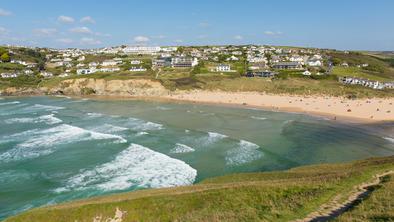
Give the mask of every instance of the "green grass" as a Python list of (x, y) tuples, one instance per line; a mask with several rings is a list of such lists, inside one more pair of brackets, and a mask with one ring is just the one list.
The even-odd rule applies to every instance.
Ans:
[(355, 207), (349, 211), (343, 214), (334, 221), (340, 222), (354, 222), (377, 221), (394, 221), (394, 204), (393, 200), (394, 196), (394, 175), (389, 175), (383, 179), (383, 183), (373, 188), (373, 192), (363, 201)]
[[(6, 220), (7, 222), (38, 221), (92, 221), (94, 217), (102, 215), (104, 219), (113, 217), (116, 207), (127, 212), (122, 221), (287, 221), (302, 218), (314, 211), (321, 205), (337, 196), (346, 198), (355, 185), (371, 180), (373, 175), (394, 169), (394, 156), (382, 158), (376, 158), (344, 164), (327, 164), (303, 167), (277, 172), (238, 174), (209, 179), (193, 186), (162, 189), (144, 190), (78, 201), (56, 206), (40, 208), (32, 210)], [(393, 192), (386, 192), (386, 199), (394, 198)]]
[(394, 79), (392, 79), (385, 77), (378, 76), (371, 73), (362, 69), (363, 68), (353, 67), (343, 67), (337, 66), (333, 68), (332, 73), (332, 74), (340, 77), (344, 77), (346, 76), (351, 77), (355, 77), (373, 80), (382, 81), (393, 81)]

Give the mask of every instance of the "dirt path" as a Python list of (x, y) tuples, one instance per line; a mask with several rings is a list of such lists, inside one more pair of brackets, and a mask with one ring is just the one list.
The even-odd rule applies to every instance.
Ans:
[(345, 212), (355, 205), (358, 201), (362, 200), (371, 193), (370, 188), (377, 185), (381, 183), (383, 177), (388, 176), (386, 175), (394, 174), (394, 171), (390, 171), (385, 173), (380, 174), (373, 176), (374, 180), (368, 183), (363, 183), (354, 187), (349, 196), (347, 200), (340, 202), (341, 195), (339, 195), (329, 202), (322, 205), (318, 210), (311, 213), (303, 219), (296, 220), (293, 222), (322, 222), (329, 221), (337, 217)]

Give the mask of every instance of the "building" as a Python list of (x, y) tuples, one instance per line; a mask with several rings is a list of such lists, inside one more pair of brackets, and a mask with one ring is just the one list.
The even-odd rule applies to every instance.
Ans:
[(274, 70), (275, 69), (301, 69), (302, 67), (300, 63), (296, 62), (278, 62), (273, 65)]
[(310, 76), (313, 74), (309, 71), (307, 70), (303, 72), (303, 75), (306, 76)]
[(157, 53), (161, 51), (161, 47), (157, 47), (141, 46), (131, 46), (124, 48), (123, 51), (126, 54), (153, 54)]
[(130, 63), (132, 65), (140, 65), (142, 62), (139, 60), (131, 60)]
[(175, 57), (171, 59), (171, 63), (172, 67), (177, 68), (190, 68), (195, 66), (198, 65), (198, 61), (197, 58), (187, 57)]
[(17, 73), (1, 73), (1, 77), (4, 78), (15, 78), (19, 76), (21, 74)]
[(80, 75), (92, 74), (98, 71), (97, 70), (96, 68), (90, 68), (88, 69), (79, 69), (77, 70), (77, 74)]
[(221, 64), (217, 66), (216, 69), (217, 72), (230, 72), (232, 71), (230, 65), (225, 64)]
[(119, 63), (117, 61), (113, 60), (106, 60), (102, 62), (101, 65), (104, 66), (115, 66)]
[(277, 76), (277, 73), (269, 71), (260, 71), (258, 72), (248, 72), (246, 75), (246, 77), (260, 77), (271, 78), (275, 76), (276, 74)]
[(171, 67), (171, 65), (172, 59), (169, 57), (158, 57), (160, 58), (153, 59), (152, 64), (152, 65), (154, 68)]
[(147, 69), (141, 66), (139, 67), (132, 67), (128, 70), (131, 72), (143, 72), (147, 71)]

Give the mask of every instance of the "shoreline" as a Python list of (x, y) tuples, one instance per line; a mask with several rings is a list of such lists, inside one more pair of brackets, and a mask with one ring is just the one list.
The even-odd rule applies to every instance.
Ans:
[(394, 98), (350, 99), (339, 97), (312, 95), (305, 96), (297, 95), (290, 95), (268, 94), (256, 92), (234, 92), (193, 90), (195, 91), (179, 91), (163, 93), (156, 95), (131, 95), (133, 94), (123, 95), (110, 94), (106, 95), (101, 94), (95, 95), (73, 95), (69, 94), (61, 95), (47, 95), (43, 94), (25, 95), (19, 95), (14, 97), (25, 96), (50, 96), (80, 98), (110, 99), (115, 100), (133, 100), (156, 101), (182, 103), (195, 103), (199, 104), (252, 109), (259, 109), (265, 111), (293, 113), (301, 114), (323, 118), (329, 120), (352, 123), (371, 123), (394, 122)]
[[(254, 92), (234, 92), (212, 91), (179, 91), (168, 95), (156, 96), (135, 96), (101, 95), (79, 96), (69, 96), (75, 98), (84, 98), (130, 100), (157, 101), (161, 102), (184, 103), (194, 103), (206, 105), (252, 109), (257, 109), (265, 111), (277, 112), (294, 113), (323, 118), (328, 120), (351, 123), (371, 123), (394, 122), (394, 99), (379, 98), (350, 100), (345, 98), (335, 97), (310, 96), (288, 95), (273, 95)], [(350, 108), (351, 112), (347, 112)]]

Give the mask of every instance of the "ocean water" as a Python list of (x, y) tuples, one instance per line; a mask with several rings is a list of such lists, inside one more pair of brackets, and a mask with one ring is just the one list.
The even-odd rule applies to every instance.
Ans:
[[(376, 156), (394, 155), (394, 136), (381, 134), (367, 126), (345, 124), (299, 114), (272, 112), (258, 110), (200, 105), (122, 100), (73, 99), (64, 97), (21, 97), (21, 98), (0, 98), (0, 220), (34, 207), (54, 204), (76, 199), (112, 193), (148, 188), (170, 187), (193, 184), (206, 178), (240, 172), (256, 172), (286, 169), (307, 164), (340, 162)], [(394, 127), (394, 124), (387, 124), (386, 128)]]

